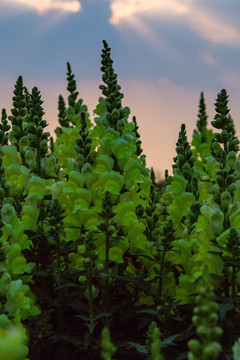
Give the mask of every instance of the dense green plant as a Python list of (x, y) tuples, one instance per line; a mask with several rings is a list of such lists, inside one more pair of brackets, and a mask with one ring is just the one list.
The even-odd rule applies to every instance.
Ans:
[[(7, 117), (6, 109), (2, 110), (0, 130), (0, 337), (7, 345), (16, 342), (16, 350), (2, 344), (0, 349), (6, 360), (45, 359), (111, 359), (113, 355), (118, 360), (139, 359), (154, 360), (219, 359), (236, 360), (239, 349), (239, 301), (240, 191), (240, 163), (237, 153), (239, 144), (228, 108), (228, 96), (224, 88), (218, 95), (216, 102), (216, 113), (212, 126), (221, 131), (217, 133), (207, 129), (207, 117), (204, 96), (201, 92), (197, 125), (191, 144), (187, 139), (185, 125), (182, 124), (177, 142), (172, 177), (165, 172), (164, 185), (160, 190), (153, 169), (147, 169), (136, 118), (130, 119), (130, 108), (122, 106), (123, 95), (114, 70), (110, 47), (104, 40), (102, 54), (102, 94), (94, 111), (94, 123), (91, 122), (87, 107), (78, 96), (77, 85), (71, 66), (67, 62), (67, 89), (69, 93), (67, 101), (60, 95), (58, 101), (58, 126), (55, 141), (45, 129), (48, 125), (45, 119), (40, 92), (36, 86), (29, 93), (20, 75), (15, 85), (11, 115)], [(221, 345), (217, 342), (222, 331)], [(193, 340), (197, 333), (200, 340)]]
[(201, 341), (193, 339), (188, 342), (188, 345), (191, 351), (188, 355), (188, 360), (216, 360), (221, 350), (221, 345), (217, 342), (222, 333), (222, 329), (217, 325), (218, 316), (217, 314), (218, 306), (214, 299), (213, 287), (212, 287), (209, 276), (207, 272), (207, 267), (204, 267), (203, 274), (196, 298), (196, 305), (194, 308), (194, 315), (192, 319), (194, 324), (195, 324), (197, 333)]

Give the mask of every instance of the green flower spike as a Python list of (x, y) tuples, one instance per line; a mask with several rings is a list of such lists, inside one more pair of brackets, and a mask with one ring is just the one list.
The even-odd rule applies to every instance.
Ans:
[(95, 159), (97, 155), (96, 151), (91, 151), (92, 143), (92, 139), (89, 135), (89, 132), (87, 126), (86, 118), (86, 114), (83, 112), (81, 112), (81, 129), (79, 132), (80, 138), (77, 138), (76, 141), (77, 145), (74, 146), (74, 148), (77, 153), (77, 161), (79, 168), (80, 171), (87, 162), (91, 165), (93, 164)]
[(207, 156), (211, 156), (211, 144), (213, 136), (213, 134), (212, 130), (207, 129), (207, 120), (208, 116), (206, 113), (206, 107), (205, 103), (204, 94), (202, 91), (201, 93), (199, 105), (199, 108), (197, 124), (197, 129), (194, 130), (193, 135), (192, 141), (193, 151), (193, 155), (201, 162), (198, 164), (202, 170), (202, 160)]
[(102, 338), (101, 342), (102, 352), (101, 351), (102, 359), (105, 360), (110, 360), (112, 359), (112, 355), (116, 352), (117, 349), (116, 348), (111, 342), (109, 330), (107, 327), (104, 327), (102, 331)]
[(205, 265), (202, 278), (201, 283), (198, 290), (198, 294), (196, 297), (196, 305), (194, 309), (194, 315), (191, 319), (196, 327), (196, 331), (200, 339), (201, 340), (193, 339), (188, 342), (188, 346), (190, 350), (188, 354), (188, 360), (216, 360), (221, 350), (221, 346), (218, 342), (219, 337), (222, 335), (222, 329), (217, 325), (218, 317), (217, 313), (218, 309), (218, 304), (214, 300), (214, 296), (213, 287), (211, 283), (210, 277), (207, 271), (207, 266)]
[(8, 125), (6, 109), (2, 109), (1, 123), (0, 126), (0, 142), (1, 146), (7, 145), (8, 143), (8, 134), (6, 132), (11, 128), (10, 125)]
[(198, 119), (199, 119), (197, 122), (197, 128), (199, 132), (202, 136), (202, 142), (206, 142), (205, 131), (206, 131), (207, 123), (207, 119), (208, 117), (206, 113), (206, 107), (205, 103), (204, 94), (205, 93), (201, 92), (200, 99), (199, 108)]
[(99, 87), (102, 91), (103, 95), (106, 97), (105, 102), (105, 106), (107, 111), (107, 115), (106, 115), (108, 123), (111, 127), (120, 132), (124, 131), (125, 123), (125, 116), (129, 114), (129, 108), (122, 108), (122, 101), (123, 95), (120, 91), (121, 87), (117, 84), (117, 74), (115, 74), (112, 66), (113, 62), (110, 54), (111, 48), (109, 48), (107, 42), (103, 40), (104, 49), (102, 51), (102, 56), (101, 54), (102, 59), (101, 63), (102, 65), (101, 69), (104, 73), (102, 79), (106, 85), (100, 85)]
[(236, 155), (238, 148), (239, 140), (235, 137), (235, 133), (233, 121), (229, 114), (228, 101), (228, 96), (226, 90), (224, 89), (218, 94), (215, 106), (217, 114), (212, 122), (213, 127), (222, 130), (220, 133), (214, 133), (214, 138), (212, 144), (212, 156), (219, 162), (220, 170), (216, 171), (216, 182), (218, 186), (213, 186), (210, 190), (216, 203), (221, 206), (221, 209), (224, 214), (224, 231), (230, 227), (230, 223), (228, 214), (228, 210), (233, 198), (236, 187), (235, 183), (237, 174), (235, 169), (236, 159)]
[(151, 360), (163, 360), (163, 358), (160, 353), (161, 349), (161, 342), (160, 335), (160, 331), (156, 324), (157, 323), (153, 321), (150, 325), (148, 330), (147, 337), (146, 346), (147, 344), (148, 351), (151, 357)]
[(12, 128), (9, 134), (9, 139), (12, 145), (16, 145), (17, 151), (20, 151), (21, 156), (23, 165), (26, 165), (25, 156), (24, 152), (20, 144), (20, 140), (26, 136), (28, 132), (26, 125), (27, 121), (28, 121), (27, 116), (26, 101), (26, 97), (24, 93), (23, 80), (22, 76), (19, 76), (15, 85), (13, 100), (13, 107), (11, 110), (12, 116), (11, 114), (8, 118), (12, 124)]
[(71, 127), (69, 125), (69, 119), (67, 118), (65, 102), (63, 97), (61, 96), (63, 95), (59, 95), (58, 102), (58, 121), (61, 126), (56, 128), (55, 130), (54, 130), (57, 136), (57, 137), (61, 135), (62, 134), (62, 130), (61, 127), (67, 127)]
[(136, 143), (137, 149), (136, 155), (139, 156), (140, 156), (143, 151), (141, 147), (142, 140), (141, 142), (140, 137), (140, 135), (138, 131), (138, 127), (139, 128), (137, 124), (136, 118), (137, 117), (133, 116), (133, 121), (135, 125), (135, 132), (136, 136), (138, 139)]
[(43, 133), (43, 129), (48, 125), (46, 120), (42, 120), (44, 113), (42, 106), (43, 100), (42, 102), (40, 92), (37, 87), (32, 88), (30, 108), (28, 118), (28, 138), (30, 145), (33, 151), (35, 148), (37, 153), (36, 158), (36, 166), (33, 165), (32, 170), (36, 172), (40, 176), (42, 175), (41, 160), (47, 155), (48, 151), (48, 146), (47, 142), (50, 135), (50, 132)]
[(69, 127), (69, 122), (66, 115), (66, 108), (64, 99), (61, 94), (60, 96), (59, 94), (58, 103), (58, 109), (59, 111), (58, 116), (58, 120), (61, 126), (64, 127)]
[(67, 78), (68, 84), (67, 89), (70, 93), (70, 95), (68, 97), (68, 105), (73, 107), (74, 108), (75, 108), (76, 100), (79, 93), (79, 92), (75, 90), (77, 89), (76, 82), (74, 74), (72, 74), (72, 70), (69, 62), (67, 62)]
[[(216, 113), (214, 119), (211, 123), (214, 128), (221, 130), (221, 133), (214, 133), (214, 138), (212, 144), (212, 154), (215, 159), (220, 162), (222, 170), (226, 164), (226, 158), (229, 152), (233, 151), (236, 152), (240, 149), (238, 148), (239, 140), (235, 137), (235, 133), (233, 121), (229, 114), (228, 101), (228, 94), (224, 88), (218, 95), (215, 105)], [(223, 144), (223, 148), (222, 148), (220, 144)]]
[(176, 144), (177, 146), (176, 148), (177, 156), (173, 159), (175, 163), (176, 164), (172, 165), (174, 175), (182, 175), (187, 181), (188, 179), (188, 185), (186, 191), (189, 191), (191, 187), (191, 181), (194, 175), (194, 163), (196, 159), (192, 155), (192, 151), (190, 148), (190, 146), (186, 136), (185, 124), (181, 124), (181, 131), (179, 132), (179, 136), (178, 140)]

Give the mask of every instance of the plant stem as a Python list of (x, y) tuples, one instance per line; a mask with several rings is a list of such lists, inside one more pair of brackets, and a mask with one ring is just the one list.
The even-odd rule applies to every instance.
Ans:
[[(108, 276), (109, 272), (109, 253), (110, 239), (108, 234), (106, 234), (106, 244), (105, 259), (104, 271)], [(105, 311), (108, 312), (109, 312), (109, 278), (107, 277), (105, 281)], [(108, 316), (106, 319), (106, 324), (108, 327)]]
[(162, 294), (162, 281), (163, 273), (164, 263), (166, 251), (166, 248), (164, 247), (162, 255), (160, 264), (159, 279), (158, 294), (160, 298)]

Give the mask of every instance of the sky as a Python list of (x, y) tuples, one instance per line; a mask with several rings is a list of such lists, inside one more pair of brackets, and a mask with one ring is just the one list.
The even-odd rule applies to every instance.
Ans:
[(118, 76), (118, 81), (124, 95), (123, 106), (128, 106), (131, 111), (130, 117), (136, 116), (143, 148), (148, 168), (153, 167), (158, 177), (163, 178), (166, 168), (172, 173), (173, 158), (176, 154), (175, 149), (181, 124), (185, 122), (189, 143), (196, 125), (200, 93), (204, 92), (207, 108), (209, 129), (215, 113), (214, 104), (218, 93), (225, 87), (229, 95), (229, 105), (238, 136), (240, 132), (240, 69), (239, 65), (240, 49), (240, 2), (234, 0), (42, 0), (0, 0), (0, 109), (5, 108), (10, 116), (14, 86), (19, 75), (23, 76), (24, 85), (30, 90), (36, 85), (41, 92), (46, 119), (49, 125), (48, 130), (55, 139), (54, 129), (58, 126), (57, 113), (57, 104), (59, 93), (67, 100), (66, 62), (70, 62), (77, 84), (79, 95), (88, 107), (93, 123), (94, 119), (93, 111), (102, 92), (97, 88), (102, 84), (101, 61), (102, 40), (106, 40), (111, 48), (114, 69)]

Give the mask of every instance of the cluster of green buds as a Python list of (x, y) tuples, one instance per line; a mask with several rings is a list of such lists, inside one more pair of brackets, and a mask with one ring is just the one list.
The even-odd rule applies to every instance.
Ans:
[[(149, 205), (145, 207), (143, 205), (139, 205), (136, 209), (136, 214), (139, 218), (144, 217), (145, 219), (145, 225), (146, 229), (144, 233), (149, 241), (153, 241), (156, 242), (159, 238), (159, 229), (160, 223), (159, 219), (160, 217), (160, 213), (158, 210), (157, 205), (159, 198), (159, 193), (153, 183), (152, 185), (151, 183), (150, 188)], [(146, 214), (143, 216), (144, 212)]]
[(217, 359), (219, 354), (221, 350), (221, 346), (218, 342), (219, 337), (222, 335), (222, 329), (217, 325), (218, 317), (217, 313), (218, 309), (218, 304), (214, 300), (214, 293), (209, 274), (207, 272), (207, 267), (205, 265), (201, 281), (196, 298), (196, 305), (194, 309), (194, 315), (192, 318), (193, 323), (195, 324), (197, 333), (200, 339), (201, 340), (193, 339), (188, 342), (188, 346), (190, 350), (188, 354), (188, 360), (213, 360)]
[(96, 295), (96, 288), (93, 283), (93, 279), (99, 275), (103, 268), (103, 264), (98, 264), (95, 268), (95, 262), (98, 257), (98, 253), (96, 249), (95, 236), (94, 231), (88, 231), (85, 237), (83, 245), (78, 246), (78, 251), (83, 258), (82, 263), (82, 267), (81, 265), (79, 269), (82, 275), (79, 276), (79, 281), (85, 289), (86, 286), (85, 295), (89, 302), (89, 317), (92, 318), (93, 314), (93, 299)]
[(160, 299), (162, 296), (163, 283), (163, 279), (168, 273), (172, 271), (172, 266), (171, 262), (167, 261), (166, 260), (166, 254), (173, 249), (173, 242), (175, 239), (175, 231), (172, 220), (171, 218), (167, 223), (164, 224), (160, 232), (160, 241), (156, 246), (157, 254), (155, 258), (159, 265), (159, 269), (155, 269), (155, 271), (158, 275), (159, 279), (158, 290), (158, 295)]
[(220, 251), (214, 253), (218, 255), (222, 260), (224, 264), (223, 272), (224, 276), (224, 286), (225, 296), (229, 296), (229, 290), (231, 286), (231, 296), (233, 300), (236, 294), (237, 282), (237, 274), (240, 269), (240, 236), (239, 232), (236, 228), (232, 227), (229, 232), (228, 238), (224, 241), (225, 247), (223, 248), (218, 245), (216, 240), (212, 240), (213, 245), (217, 247)]
[(79, 92), (75, 90), (77, 89), (75, 77), (73, 73), (69, 62), (67, 62), (67, 80), (68, 82), (67, 89), (70, 93), (70, 95), (68, 97), (68, 105), (74, 108), (76, 114), (77, 113), (81, 111), (81, 106), (84, 100), (80, 99), (76, 102), (77, 97), (79, 93)]
[(49, 204), (47, 208), (46, 215), (47, 213), (47, 224), (51, 227), (51, 231), (57, 235), (59, 235), (62, 230), (64, 226), (64, 224), (63, 220), (65, 216), (64, 214), (65, 210), (63, 209), (62, 208), (61, 204), (58, 199), (53, 199)]
[(156, 322), (153, 321), (150, 325), (147, 334), (147, 338), (146, 343), (150, 357), (151, 360), (162, 360), (163, 358), (161, 354), (160, 355), (161, 349), (161, 344), (160, 331), (158, 327), (157, 326)]
[(104, 327), (102, 331), (101, 347), (102, 347), (101, 355), (103, 360), (110, 360), (112, 359), (112, 355), (115, 353), (117, 349), (111, 342), (109, 330), (107, 327)]
[(102, 56), (101, 54), (102, 59), (101, 64), (102, 64), (101, 71), (104, 73), (102, 77), (103, 82), (107, 85), (100, 85), (99, 87), (102, 91), (103, 95), (106, 96), (105, 102), (105, 106), (107, 111), (106, 118), (109, 127), (110, 126), (121, 133), (124, 129), (126, 120), (129, 114), (129, 107), (122, 108), (122, 101), (123, 95), (120, 91), (121, 87), (117, 82), (117, 74), (115, 74), (112, 64), (113, 64), (113, 60), (111, 58), (111, 53), (110, 55), (111, 48), (109, 48), (107, 42), (103, 40), (104, 47), (102, 51)]
[(227, 212), (236, 188), (235, 182), (236, 180), (235, 167), (239, 141), (235, 136), (235, 133), (233, 121), (229, 114), (228, 101), (228, 96), (226, 91), (224, 88), (218, 95), (215, 105), (217, 114), (215, 116), (215, 120), (211, 122), (215, 128), (223, 130), (219, 133), (215, 133), (212, 145), (212, 156), (220, 163), (220, 169), (216, 173), (216, 181), (218, 188), (213, 186), (210, 190), (216, 203), (220, 205), (225, 215), (225, 223), (224, 228), (227, 229), (229, 225), (226, 215)]
[[(215, 159), (220, 162), (222, 170), (226, 166), (226, 157), (228, 153), (232, 151), (237, 152), (238, 148), (239, 140), (235, 137), (235, 133), (233, 121), (229, 114), (228, 101), (228, 97), (227, 93), (225, 89), (223, 89), (220, 94), (219, 92), (217, 98), (215, 105), (216, 114), (213, 121), (211, 123), (214, 128), (222, 130), (220, 133), (215, 133), (214, 138), (212, 144), (212, 154)], [(223, 144), (223, 148), (222, 148), (220, 144)]]
[(109, 191), (106, 191), (105, 194), (102, 204), (102, 210), (97, 214), (103, 218), (98, 224), (97, 227), (100, 231), (106, 232), (107, 235), (110, 236), (114, 233), (116, 229), (115, 224), (116, 226), (116, 221), (110, 221), (116, 214), (113, 210), (114, 202), (113, 197)]
[[(4, 197), (8, 197), (9, 195), (9, 189), (10, 185), (6, 183), (6, 180), (4, 174), (5, 171), (3, 166), (2, 165), (3, 161), (2, 160), (1, 154), (0, 157), (0, 204), (2, 204)], [(1, 153), (1, 148), (0, 150), (0, 155)]]
[(173, 159), (175, 163), (176, 164), (172, 165), (174, 175), (182, 175), (188, 182), (187, 191), (191, 190), (191, 183), (193, 176), (194, 178), (195, 172), (194, 167), (195, 157), (192, 156), (192, 151), (190, 148), (190, 146), (186, 135), (185, 124), (181, 124), (181, 131), (179, 132), (179, 136), (178, 140), (176, 144), (176, 148), (177, 156)]
[[(94, 264), (98, 257), (98, 253), (96, 249), (96, 247), (94, 235), (94, 231), (88, 231), (84, 239), (84, 241), (83, 245), (78, 246), (78, 251), (83, 258), (81, 270), (85, 270), (83, 271), (85, 275), (81, 275), (78, 280), (83, 284), (87, 282), (87, 278), (86, 275), (88, 275), (89, 269), (89, 268), (93, 269)], [(97, 268), (98, 271), (102, 269), (102, 265)]]
[(201, 141), (202, 143), (206, 142), (207, 139), (206, 138), (207, 120), (208, 117), (206, 113), (206, 107), (205, 103), (204, 94), (205, 93), (201, 92), (199, 106), (199, 110), (197, 123), (197, 127), (198, 131), (201, 135)]
[(62, 95), (59, 95), (58, 100), (58, 121), (61, 126), (56, 128), (55, 130), (54, 130), (57, 136), (57, 137), (61, 135), (62, 134), (62, 130), (61, 127), (67, 127), (71, 127), (69, 125), (69, 120), (66, 113), (66, 107), (64, 99)]
[(16, 82), (14, 91), (13, 102), (13, 107), (11, 110), (12, 115), (8, 117), (12, 124), (12, 130), (10, 135), (11, 137), (12, 143), (16, 146), (18, 151), (19, 151), (19, 144), (18, 144), (20, 140), (27, 132), (26, 126), (24, 129), (23, 123), (27, 120), (26, 119), (27, 112), (26, 111), (26, 105), (24, 92), (23, 85), (23, 80), (22, 76), (19, 76)]
[(81, 128), (79, 132), (80, 138), (77, 138), (76, 141), (77, 144), (73, 147), (77, 153), (77, 159), (76, 159), (80, 172), (84, 165), (84, 164), (88, 163), (93, 166), (94, 160), (95, 160), (97, 155), (96, 151), (91, 151), (92, 143), (92, 139), (89, 135), (89, 132), (87, 128), (86, 115), (84, 112), (81, 112)]
[(0, 130), (0, 142), (1, 146), (7, 145), (8, 143), (8, 137), (7, 132), (11, 127), (12, 126), (8, 125), (6, 109), (2, 109), (1, 119)]
[(139, 156), (140, 156), (143, 150), (142, 151), (141, 145), (142, 141), (140, 139), (140, 133), (139, 135), (138, 128), (139, 128), (137, 124), (136, 118), (137, 117), (133, 116), (133, 121), (135, 125), (135, 133), (138, 140), (137, 140), (136, 144), (137, 150), (136, 155)]
[(191, 204), (190, 210), (188, 214), (187, 218), (185, 221), (185, 225), (189, 225), (189, 232), (193, 229), (197, 221), (200, 214), (200, 209), (202, 205), (200, 201), (199, 200), (199, 192), (198, 181), (197, 177), (195, 177), (192, 179), (191, 186), (191, 190), (194, 195), (196, 200)]
[[(31, 97), (30, 108), (28, 116), (28, 123), (27, 130), (28, 132), (27, 137), (30, 147), (25, 154), (26, 161), (30, 167), (33, 171), (38, 173), (39, 177), (42, 174), (41, 159), (45, 157), (48, 152), (48, 138), (51, 134), (49, 132), (43, 133), (43, 129), (48, 125), (46, 120), (42, 120), (44, 113), (42, 106), (43, 100), (42, 102), (40, 92), (36, 86), (32, 90)], [(37, 152), (37, 156), (35, 156), (34, 150), (35, 148)]]
[(197, 123), (197, 129), (194, 129), (193, 133), (192, 142), (193, 150), (193, 154), (200, 162), (199, 164), (197, 161), (198, 167), (199, 165), (201, 169), (202, 167), (202, 162), (205, 157), (211, 155), (211, 144), (213, 136), (213, 131), (208, 129), (207, 128), (207, 120), (208, 116), (206, 112), (206, 107), (205, 103), (204, 94), (205, 93), (201, 92), (199, 106), (198, 118)]
[(226, 166), (224, 169), (218, 170), (217, 169), (216, 176), (216, 183), (218, 184), (218, 188), (214, 187), (215, 188), (211, 188), (211, 193), (213, 194), (214, 200), (214, 201), (220, 205), (221, 205), (223, 212), (227, 212), (230, 203), (236, 189), (236, 184), (235, 186), (236, 178), (235, 170), (234, 167), (230, 165), (234, 163), (236, 163), (236, 153), (234, 152), (230, 152), (227, 156)]

